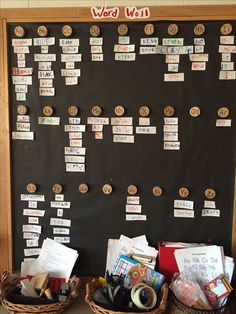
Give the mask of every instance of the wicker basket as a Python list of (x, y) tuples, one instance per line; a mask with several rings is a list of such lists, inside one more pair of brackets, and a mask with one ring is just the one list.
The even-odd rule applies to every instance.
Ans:
[[(114, 311), (106, 309), (94, 303), (92, 297), (92, 293), (101, 286), (98, 281), (97, 279), (93, 279), (92, 281), (87, 283), (86, 286), (86, 292), (85, 301), (90, 307), (93, 312), (100, 314), (124, 314), (124, 312)], [(165, 312), (167, 306), (167, 302), (168, 294), (169, 289), (167, 284), (163, 284), (160, 293), (158, 308), (156, 308), (150, 311), (147, 312), (150, 314), (161, 314)], [(137, 314), (137, 311), (136, 313), (132, 312), (128, 312), (128, 314)], [(148, 311), (144, 312), (142, 313), (148, 313), (146, 312)], [(139, 312), (139, 314), (143, 314), (141, 313)]]
[(172, 292), (170, 300), (171, 298), (170, 314), (229, 314), (231, 313), (229, 305), (229, 302), (228, 302), (223, 306), (215, 310), (205, 310), (192, 308), (184, 304), (176, 298), (174, 294)]
[[(51, 314), (56, 314), (64, 312), (64, 311), (69, 305), (72, 301), (72, 300), (78, 296), (78, 289), (80, 285), (80, 279), (76, 277), (77, 278), (71, 279), (70, 285), (71, 291), (71, 292), (66, 301), (62, 302), (58, 302), (47, 304), (31, 305), (21, 304), (17, 304), (10, 302), (4, 297), (0, 300), (4, 308), (11, 314), (19, 313), (23, 314), (27, 313), (31, 314), (35, 313), (46, 314), (50, 313)], [(1, 283), (2, 285), (2, 280)]]

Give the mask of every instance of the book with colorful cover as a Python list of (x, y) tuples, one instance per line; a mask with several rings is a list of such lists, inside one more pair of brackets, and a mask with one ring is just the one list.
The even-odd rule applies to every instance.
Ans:
[(152, 287), (155, 291), (158, 291), (162, 285), (164, 281), (164, 275), (163, 275), (156, 271), (147, 267), (147, 266), (138, 263), (137, 265), (132, 266), (129, 273), (131, 286), (134, 286), (135, 284), (142, 283)]
[(118, 259), (116, 263), (112, 272), (113, 275), (123, 276), (124, 280), (124, 286), (126, 287), (130, 287), (130, 278), (129, 273), (130, 269), (138, 263), (138, 262), (124, 255), (121, 255)]
[(212, 292), (215, 293), (218, 299), (223, 298), (228, 296), (233, 289), (223, 274), (221, 274), (203, 286), (203, 288)]
[(138, 283), (144, 283), (150, 286), (156, 291), (158, 291), (164, 281), (164, 275), (163, 275), (156, 271), (152, 269), (151, 269), (144, 265), (139, 263), (136, 261), (124, 255), (121, 255), (118, 260), (112, 272), (113, 275), (117, 275), (121, 276), (121, 274), (124, 278), (124, 285), (127, 287), (131, 287)]

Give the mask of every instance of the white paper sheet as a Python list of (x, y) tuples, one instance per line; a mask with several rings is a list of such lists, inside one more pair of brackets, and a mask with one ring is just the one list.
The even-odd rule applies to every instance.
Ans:
[(63, 46), (62, 49), (62, 53), (65, 54), (77, 54), (79, 50), (78, 46)]
[(53, 208), (60, 208), (58, 207), (63, 208), (68, 208), (66, 209), (70, 208), (71, 202), (61, 201), (51, 201), (50, 203), (50, 207)]
[(187, 209), (191, 209), (192, 211), (194, 204), (194, 202), (189, 200), (174, 200), (174, 207), (176, 208)]
[(141, 55), (154, 54), (158, 53), (156, 51), (156, 47), (154, 46), (149, 47), (151, 46), (140, 46), (139, 53)]
[(104, 57), (103, 59), (103, 54), (92, 54), (91, 56), (91, 60), (93, 61), (100, 62), (98, 61), (103, 61)]
[(55, 194), (55, 201), (62, 201), (63, 203), (64, 199), (64, 195), (62, 194)]
[(216, 209), (206, 208), (202, 210), (202, 217), (220, 217), (220, 210)]
[(51, 239), (47, 238), (43, 243), (39, 256), (36, 260), (31, 263), (26, 262), (28, 267), (22, 267), (21, 274), (23, 276), (27, 274), (30, 275), (35, 275), (39, 273), (49, 272), (51, 277), (55, 277), (66, 278), (66, 281), (68, 281), (70, 277), (73, 267), (78, 257), (78, 251), (74, 250), (56, 242)]
[(28, 223), (31, 224), (39, 224), (39, 218), (37, 217), (28, 217)]
[(69, 235), (70, 233), (70, 229), (68, 228), (55, 228), (57, 227), (53, 228), (53, 234), (58, 234)]
[(23, 68), (26, 67), (26, 62), (23, 60), (19, 60), (18, 59), (17, 64), (19, 68)]
[(127, 204), (134, 204), (138, 205), (140, 202), (140, 197), (138, 196), (127, 196)]
[(45, 214), (45, 210), (31, 209), (23, 209), (23, 215), (26, 216), (32, 216), (43, 217)]
[(142, 205), (138, 205), (128, 204), (126, 206), (126, 212), (129, 213), (141, 213), (142, 207)]
[(134, 136), (132, 135), (113, 135), (113, 142), (118, 143), (134, 143)]
[(204, 208), (216, 208), (216, 206), (215, 201), (213, 201), (205, 200), (204, 203)]
[(112, 117), (111, 120), (111, 125), (132, 125), (133, 123), (133, 118), (131, 117)]
[(109, 123), (109, 118), (103, 117), (88, 117), (87, 120), (87, 124), (105, 125), (108, 125)]
[(76, 147), (64, 147), (64, 154), (67, 155), (85, 155), (86, 149), (85, 147), (78, 148)]
[(150, 118), (146, 117), (139, 117), (139, 125), (141, 126), (145, 126), (143, 125), (148, 126), (150, 125)]
[(85, 164), (75, 163), (66, 163), (66, 172), (85, 172)]
[(174, 209), (174, 217), (179, 218), (194, 218), (194, 211), (192, 210), (178, 209)]
[(60, 125), (60, 117), (48, 117), (44, 116), (46, 117), (38, 117), (38, 124), (41, 125)]
[(158, 45), (158, 38), (156, 37), (148, 37), (144, 38), (140, 38), (140, 45), (143, 46), (154, 46)]
[(162, 41), (162, 45), (173, 46), (183, 46), (184, 42), (184, 38), (163, 38)]
[(103, 45), (103, 37), (90, 37), (90, 41), (89, 39), (90, 45)]
[(115, 44), (114, 47), (114, 52), (121, 52), (126, 53), (135, 51), (135, 45), (133, 44), (127, 45), (123, 45)]
[(156, 127), (154, 126), (150, 126), (146, 127), (142, 126), (138, 126), (137, 128), (136, 126), (136, 133), (139, 134), (156, 134)]
[(222, 248), (218, 246), (214, 245), (210, 246), (205, 246), (176, 250), (174, 253), (178, 267), (180, 272), (183, 272), (191, 269), (192, 271), (197, 277), (200, 283), (206, 283), (217, 277), (220, 274), (224, 273), (224, 254), (222, 254)]
[(82, 55), (80, 54), (61, 54), (61, 62), (81, 62), (82, 60)]
[(113, 125), (112, 128), (112, 133), (115, 134), (133, 134), (133, 126), (119, 126)]
[(126, 45), (130, 44), (130, 36), (118, 36), (118, 44), (124, 45), (122, 44)]
[(67, 155), (69, 156), (65, 156), (65, 163), (85, 163), (85, 156), (73, 156)]
[[(121, 235), (120, 239), (109, 239), (108, 242), (107, 253), (106, 266), (106, 270), (110, 271), (111, 273), (120, 255), (128, 255), (133, 253), (153, 257), (153, 259), (156, 259), (158, 252), (155, 248), (149, 246), (143, 242), (143, 235), (140, 240), (139, 237), (132, 239), (127, 237), (123, 235)], [(154, 265), (152, 268), (156, 267)], [(129, 215), (132, 216), (134, 215)]]
[(171, 142), (164, 142), (164, 146), (163, 149), (166, 150), (180, 150), (180, 142), (173, 142), (169, 141)]
[(55, 37), (41, 37), (39, 38), (34, 38), (33, 40), (34, 46), (44, 46), (55, 45)]
[(220, 44), (227, 45), (233, 45), (234, 43), (234, 37), (236, 36), (232, 35), (234, 36), (230, 35), (232, 36), (220, 36)]
[(38, 201), (43, 202), (45, 201), (45, 197), (44, 195), (28, 194), (21, 194), (20, 197), (21, 201)]
[(32, 38), (22, 39), (14, 39), (16, 38), (12, 39), (12, 46), (20, 46), (18, 47), (27, 46), (32, 46)]
[(115, 61), (135, 61), (136, 57), (136, 53), (132, 53), (132, 52), (130, 53), (115, 53)]
[(64, 131), (67, 132), (85, 132), (86, 126), (84, 125), (65, 125), (64, 127)]
[(79, 38), (71, 39), (73, 38), (62, 38), (64, 39), (59, 39), (59, 45), (63, 47), (64, 46), (71, 46), (69, 47), (79, 46), (80, 44)]

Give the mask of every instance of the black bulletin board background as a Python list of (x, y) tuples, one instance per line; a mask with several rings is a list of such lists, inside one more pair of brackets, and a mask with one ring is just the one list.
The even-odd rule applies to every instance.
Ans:
[[(59, 38), (63, 38), (61, 31), (63, 23), (45, 23), (49, 31), (49, 36), (56, 36), (56, 46), (49, 46), (49, 53), (57, 53), (57, 60), (52, 67), (55, 74), (54, 85), (56, 89), (56, 97), (43, 97), (38, 94), (39, 81), (37, 77), (38, 63), (33, 61), (34, 53), (40, 53), (40, 47), (30, 46), (30, 54), (26, 54), (26, 67), (33, 67), (33, 85), (29, 87), (26, 104), (29, 108), (31, 130), (35, 132), (35, 141), (11, 140), (11, 156), (13, 215), (13, 236), (14, 270), (20, 269), (20, 264), (24, 257), (23, 250), (26, 246), (22, 231), (22, 225), (27, 223), (28, 217), (22, 215), (23, 208), (27, 208), (27, 202), (20, 201), (20, 193), (26, 193), (25, 186), (30, 182), (35, 182), (38, 186), (37, 194), (45, 194), (45, 203), (38, 202), (38, 209), (46, 209), (45, 217), (39, 219), (42, 230), (39, 244), (47, 237), (53, 238), (53, 226), (49, 225), (50, 217), (56, 217), (56, 209), (50, 208), (50, 201), (54, 200), (52, 186), (56, 183), (61, 183), (64, 189), (65, 201), (71, 201), (71, 209), (64, 209), (64, 218), (72, 220), (70, 247), (77, 249), (80, 255), (74, 269), (79, 275), (94, 275), (103, 274), (105, 269), (107, 240), (124, 234), (131, 237), (146, 234), (151, 245), (157, 246), (157, 241), (162, 239), (181, 241), (211, 241), (216, 244), (223, 245), (226, 254), (230, 254), (232, 228), (235, 168), (235, 141), (236, 81), (222, 81), (218, 79), (220, 68), (221, 56), (218, 52), (220, 36), (220, 28), (224, 21), (205, 21), (205, 52), (210, 54), (206, 72), (191, 71), (191, 63), (188, 55), (180, 55), (179, 72), (185, 72), (185, 82), (164, 82), (164, 73), (168, 73), (164, 55), (138, 55), (140, 38), (145, 36), (143, 29), (146, 23), (138, 22), (126, 23), (129, 27), (130, 44), (136, 44), (136, 62), (122, 62), (114, 61), (113, 46), (118, 42), (117, 23), (95, 23), (100, 26), (104, 42), (103, 46), (104, 62), (92, 62), (89, 43), (89, 28), (93, 23), (69, 23), (73, 28), (73, 38), (80, 37), (80, 50), (83, 62), (76, 64), (75, 68), (81, 68), (81, 76), (77, 86), (65, 86), (64, 79), (60, 74), (60, 69), (65, 67), (65, 63), (60, 62), (61, 47), (59, 47)], [(69, 145), (68, 134), (64, 132), (64, 125), (68, 123), (68, 105), (77, 105), (81, 113), (82, 124), (86, 124), (87, 116), (91, 116), (91, 107), (96, 104), (102, 105), (104, 117), (114, 117), (114, 106), (121, 104), (126, 108), (125, 116), (133, 116), (134, 127), (138, 125), (138, 108), (143, 105), (149, 105), (151, 124), (157, 127), (157, 135), (143, 135), (135, 134), (135, 144), (112, 143), (111, 125), (104, 127), (104, 140), (95, 140), (91, 129), (91, 125), (87, 125), (83, 138), (83, 145), (86, 149), (86, 173), (65, 173), (64, 147)], [(163, 151), (163, 141), (164, 107), (169, 104), (174, 105), (176, 112), (174, 116), (179, 118), (179, 138), (181, 149), (177, 151)], [(125, 210), (127, 187), (130, 183), (137, 185), (143, 214), (147, 214), (147, 222), (125, 222)], [(173, 199), (179, 199), (178, 190), (182, 185), (191, 189), (188, 199), (194, 201), (195, 219), (174, 218)], [(209, 187), (214, 188), (217, 192), (215, 207), (221, 211), (221, 218), (201, 217), (205, 199), (204, 190)], [(54, 107), (56, 116), (61, 118), (61, 126), (44, 126), (36, 124), (38, 116), (43, 116), (42, 109), (46, 104)], [(193, 45), (193, 29), (196, 22), (177, 22), (180, 31), (175, 37), (184, 38), (184, 45)], [(230, 109), (231, 128), (216, 128), (217, 109), (225, 105)], [(21, 102), (17, 102), (10, 74), (9, 77), (11, 131), (16, 130), (16, 108)], [(18, 66), (11, 42), (16, 24), (8, 24), (9, 42), (9, 74), (12, 67)], [(155, 22), (155, 36), (160, 38), (169, 37), (167, 33), (168, 21)], [(26, 38), (38, 37), (36, 28), (43, 23), (21, 23), (27, 32)], [(91, 187), (88, 194), (79, 194), (76, 186), (85, 181)], [(159, 184), (164, 190), (164, 195), (158, 199), (153, 196), (152, 187)], [(197, 118), (192, 118), (189, 114), (189, 109), (193, 106), (200, 106), (202, 114)], [(114, 191), (111, 195), (104, 195), (100, 189), (106, 183), (112, 184)], [(236, 31), (236, 21), (230, 22)], [(233, 53), (232, 61), (236, 61)]]

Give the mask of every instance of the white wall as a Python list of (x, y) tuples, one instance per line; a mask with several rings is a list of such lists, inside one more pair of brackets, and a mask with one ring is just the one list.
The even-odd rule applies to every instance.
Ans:
[(102, 5), (113, 6), (117, 5), (121, 6), (130, 5), (142, 6), (161, 5), (195, 5), (199, 4), (203, 5), (208, 4), (236, 4), (236, 0), (128, 0), (130, 1), (124, 0), (0, 0), (0, 8), (23, 8), (46, 7), (74, 7), (93, 6), (97, 5), (98, 6)]

